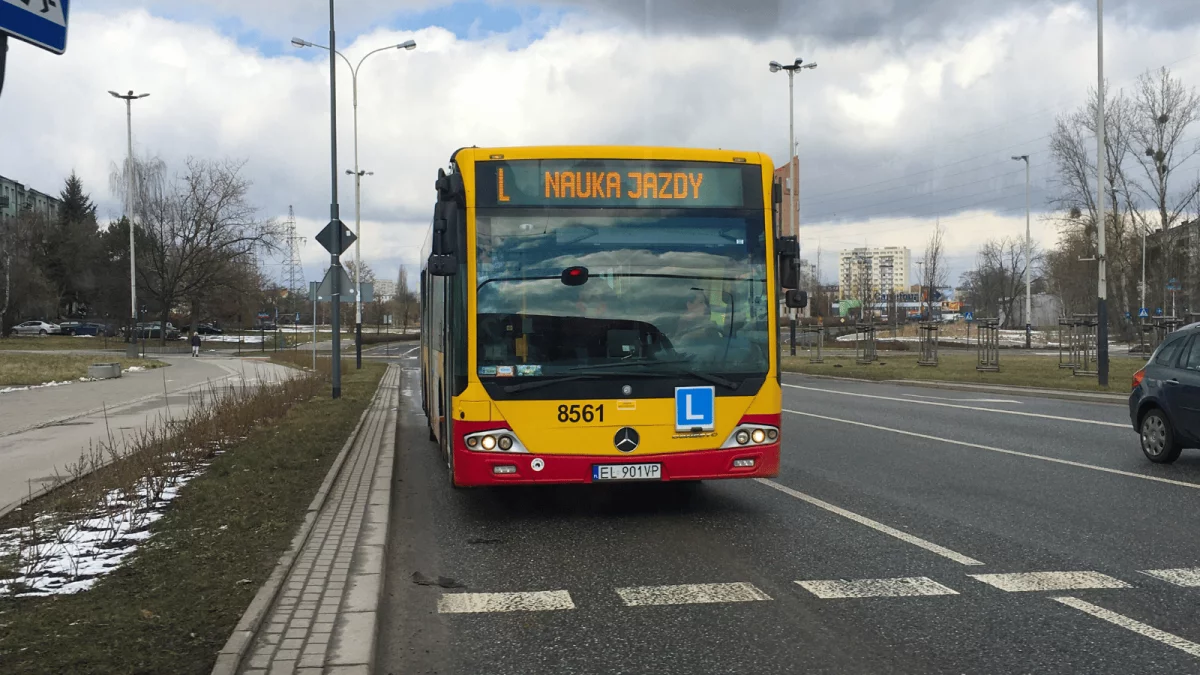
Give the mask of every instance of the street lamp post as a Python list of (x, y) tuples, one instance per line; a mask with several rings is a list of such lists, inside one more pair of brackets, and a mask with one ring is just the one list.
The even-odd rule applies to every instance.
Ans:
[(136, 338), (133, 337), (138, 321), (136, 281), (135, 235), (133, 206), (135, 185), (132, 134), (132, 121), (131, 101), (149, 96), (149, 94), (136, 94), (131, 90), (125, 95), (109, 90), (111, 96), (126, 101), (127, 113), (127, 161), (126, 176), (127, 182), (125, 210), (129, 228), (130, 264), (131, 318), (130, 333), (131, 340), (127, 346), (127, 356), (134, 359), (137, 355), (137, 349)]
[(1098, 257), (1097, 338), (1097, 362), (1098, 384), (1107, 388), (1109, 371), (1106, 253), (1106, 218), (1104, 196), (1105, 168), (1107, 157), (1105, 150), (1105, 100), (1103, 46), (1103, 0), (1097, 0), (1097, 59), (1098, 67), (1097, 108), (1097, 211)]
[(1025, 307), (1026, 328), (1026, 348), (1031, 350), (1031, 245), (1030, 222), (1030, 172), (1029, 155), (1012, 156), (1013, 160), (1024, 161), (1026, 172), (1026, 223), (1025, 256), (1026, 268), (1025, 272), (1026, 292)]
[[(355, 318), (356, 368), (361, 369), (361, 356), (362, 340), (361, 336), (362, 320), (361, 281), (361, 245), (362, 241), (360, 208), (361, 200), (361, 176), (374, 174), (362, 171), (359, 166), (358, 147), (358, 100), (357, 77), (360, 68), (367, 58), (376, 53), (393, 49), (413, 50), (416, 46), (415, 40), (408, 40), (402, 43), (391, 45), (373, 50), (362, 57), (355, 67), (346, 56), (335, 50), (331, 50), (343, 59), (350, 68), (352, 77), (353, 124), (354, 130), (354, 171), (347, 170), (346, 173), (355, 175), (356, 205), (355, 232), (357, 237), (355, 244), (355, 299), (356, 311)], [(312, 47), (329, 50), (330, 48), (294, 37), (291, 41), (295, 47)]]
[[(799, 225), (799, 203), (797, 179), (797, 167), (792, 154), (795, 150), (794, 129), (794, 75), (799, 70), (817, 68), (817, 63), (804, 64), (802, 59), (796, 58), (793, 64), (784, 66), (774, 60), (769, 63), (770, 72), (774, 73), (782, 70), (788, 72), (789, 90), (789, 141), (788, 145), (789, 157), (789, 174), (791, 185), (792, 202), (789, 210), (793, 221), (792, 234), (796, 236), (799, 243), (798, 231)], [(790, 325), (791, 356), (795, 356), (796, 347), (795, 343), (796, 321), (795, 312), (791, 312)], [(796, 257), (796, 266), (800, 264), (800, 256)]]

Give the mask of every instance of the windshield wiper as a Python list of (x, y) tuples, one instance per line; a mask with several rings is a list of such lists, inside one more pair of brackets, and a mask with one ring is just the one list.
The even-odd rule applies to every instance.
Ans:
[[(642, 376), (657, 376), (688, 375), (693, 376), (710, 383), (734, 390), (739, 388), (740, 384), (719, 376), (692, 368), (682, 368), (678, 369), (658, 370), (645, 370), (640, 372), (622, 373), (623, 375)], [(688, 357), (681, 358), (658, 360), (654, 359), (627, 361), (591, 366), (581, 366), (570, 369), (603, 375), (606, 369), (616, 369), (634, 366), (651, 366), (689, 363), (692, 359)]]
[(597, 369), (614, 368), (623, 368), (633, 366), (640, 366), (660, 364), (664, 364), (683, 363), (688, 362), (691, 358), (674, 358), (670, 359), (640, 359), (616, 361), (615, 362), (573, 367), (566, 369), (570, 371), (593, 371)]
[(522, 391), (526, 391), (560, 383), (588, 379), (595, 379), (597, 375), (589, 374), (580, 374), (575, 375), (553, 378), (510, 385), (504, 387), (504, 391), (508, 393), (514, 393)]

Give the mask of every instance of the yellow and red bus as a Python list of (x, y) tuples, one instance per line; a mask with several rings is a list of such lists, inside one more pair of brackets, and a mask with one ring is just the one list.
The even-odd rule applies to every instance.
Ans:
[(777, 302), (784, 288), (788, 306), (804, 306), (807, 294), (795, 288), (796, 241), (773, 232), (780, 195), (770, 159), (756, 152), (620, 146), (461, 148), (438, 173), (436, 213), (424, 243), (420, 293), (422, 298), (421, 391), (431, 439), (439, 444), (452, 486), (621, 481), (685, 481), (776, 476), (780, 461), (781, 384)]

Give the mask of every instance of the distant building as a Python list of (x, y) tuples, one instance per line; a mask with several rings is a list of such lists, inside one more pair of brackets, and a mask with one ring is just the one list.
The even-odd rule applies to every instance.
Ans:
[(395, 297), (397, 285), (395, 281), (391, 280), (383, 280), (377, 279), (374, 283), (374, 296), (376, 301), (381, 302), (389, 302)]
[(910, 250), (906, 247), (889, 246), (881, 248), (859, 248), (841, 251), (839, 255), (839, 299), (856, 299), (861, 300), (873, 298), (880, 294), (903, 293), (909, 289), (909, 273), (912, 262)]
[[(792, 195), (792, 184), (788, 166), (784, 165), (775, 169), (774, 178), (782, 183), (782, 203), (780, 207), (780, 217), (776, 228), (778, 236), (796, 236), (796, 205)], [(798, 158), (793, 158), (792, 166), (798, 171)]]
[(62, 204), (61, 200), (55, 197), (28, 187), (13, 180), (0, 175), (0, 220), (15, 218), (25, 208), (41, 214), (52, 220), (57, 218)]

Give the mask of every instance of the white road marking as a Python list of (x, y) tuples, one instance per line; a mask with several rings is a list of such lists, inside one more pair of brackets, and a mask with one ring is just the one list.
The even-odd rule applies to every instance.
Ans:
[(984, 563), (946, 548), (849, 511), (765, 478), (755, 478), (757, 482), (780, 491), (791, 496), (866, 526), (964, 565), (980, 565)]
[(743, 582), (730, 583), (694, 584), (617, 588), (617, 592), (627, 606), (675, 605), (759, 601), (772, 600), (769, 596), (751, 584)]
[(967, 575), (977, 580), (1007, 592), (1056, 591), (1090, 589), (1107, 589), (1130, 588), (1129, 584), (1113, 577), (1095, 571), (1046, 571), (1038, 572)]
[(796, 583), (821, 599), (923, 596), (958, 595), (956, 591), (926, 577), (911, 577), (906, 578), (843, 580), (796, 581)]
[(1017, 404), (1021, 404), (1021, 402), (1016, 400), (1006, 399), (978, 398), (959, 398), (945, 397), (929, 396), (914, 394), (902, 394), (906, 397), (944, 401), (984, 403), (994, 403)]
[(1154, 570), (1142, 570), (1141, 573), (1148, 575), (1178, 586), (1185, 587), (1200, 587), (1200, 567), (1194, 568), (1160, 569)]
[(1200, 484), (1158, 477), (1062, 459), (1055, 458), (1029, 453), (962, 441), (855, 421), (793, 410), (785, 409), (784, 412), (807, 417), (857, 426), (918, 438), (1021, 457), (1060, 464), (1134, 478), (1196, 489), (1200, 489)]
[(441, 596), (438, 603), (438, 611), (443, 614), (458, 613), (485, 613), (498, 612), (566, 610), (576, 608), (567, 590), (553, 591), (488, 593), (448, 593)]
[(784, 387), (839, 395), (900, 402), (986, 412), (1031, 417), (1045, 419), (1128, 429), (1132, 430), (1131, 425), (1126, 423), (1118, 423), (1067, 417), (1019, 411), (953, 404), (934, 401), (928, 401), (912, 400), (907, 398), (893, 397), (810, 387), (784, 383)]
[(400, 356), (407, 356), (412, 353), (422, 348), (419, 346), (411, 349), (406, 352), (405, 352)]
[(1180, 637), (1091, 603), (1069, 596), (1051, 598), (1057, 602), (1076, 609), (1138, 634), (1148, 637), (1166, 645), (1180, 650), (1192, 656), (1200, 657), (1200, 645)]

